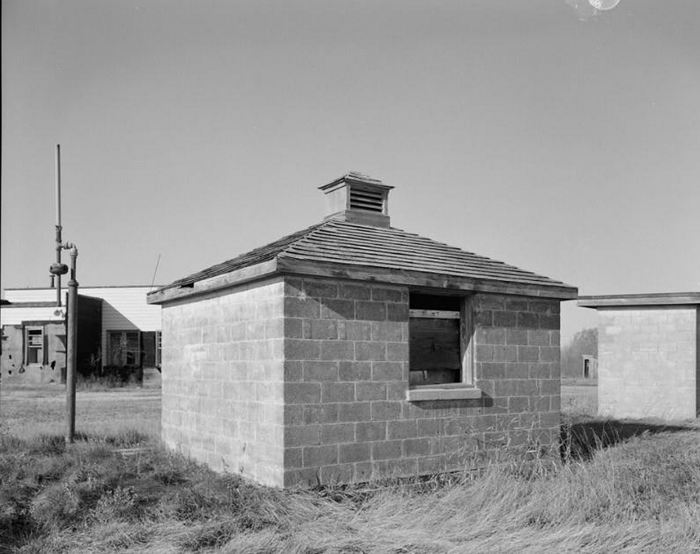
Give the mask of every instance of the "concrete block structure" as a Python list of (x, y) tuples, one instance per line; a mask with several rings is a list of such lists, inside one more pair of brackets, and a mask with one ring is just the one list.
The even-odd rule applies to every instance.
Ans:
[(700, 341), (700, 292), (596, 296), (581, 296), (578, 302), (580, 306), (594, 308), (598, 311), (598, 404), (599, 415), (618, 418), (658, 418), (666, 420), (683, 420), (696, 418), (700, 413), (700, 358), (698, 348)]
[(559, 301), (577, 297), (577, 290), (569, 285), (391, 227), (387, 207), (388, 185), (353, 172), (321, 188), (329, 200), (329, 216), (321, 223), (149, 293), (149, 302), (162, 305), (163, 369), (162, 435), (166, 444), (216, 469), (238, 473), (271, 486), (287, 486), (357, 482), (458, 470), (483, 465), (506, 451), (545, 450), (558, 446), (560, 409)]

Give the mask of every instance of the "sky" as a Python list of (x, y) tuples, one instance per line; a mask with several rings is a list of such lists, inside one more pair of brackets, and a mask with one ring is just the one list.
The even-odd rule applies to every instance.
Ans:
[[(2, 164), (1, 287), (49, 286), (48, 266), (55, 260), (54, 145), (62, 148), (63, 239), (78, 244), (78, 281), (83, 285), (151, 284), (165, 284), (322, 220), (325, 204), (318, 187), (354, 169), (396, 187), (389, 196), (392, 225), (576, 285), (582, 295), (700, 290), (700, 3), (695, 0), (622, 0), (612, 9), (597, 12), (584, 0), (279, 1), (85, 0), (2, 0)], [(595, 312), (566, 303), (561, 326), (564, 339), (595, 322)]]

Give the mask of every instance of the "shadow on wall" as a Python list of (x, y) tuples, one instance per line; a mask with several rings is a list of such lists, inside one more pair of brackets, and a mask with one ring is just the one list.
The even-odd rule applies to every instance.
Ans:
[[(122, 311), (106, 300), (102, 298), (102, 307), (104, 319), (109, 322), (108, 329), (131, 330), (139, 330), (140, 328), (138, 325), (124, 315), (123, 311)], [(126, 308), (122, 308), (124, 311)]]
[(591, 459), (596, 451), (625, 441), (633, 437), (652, 434), (685, 431), (695, 429), (690, 426), (657, 424), (646, 422), (626, 422), (614, 420), (591, 420), (582, 422), (563, 424), (561, 428), (561, 454), (564, 461), (577, 460), (585, 461)]

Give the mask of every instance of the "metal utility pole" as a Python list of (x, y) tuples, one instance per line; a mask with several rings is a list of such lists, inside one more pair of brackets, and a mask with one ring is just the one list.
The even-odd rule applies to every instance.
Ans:
[(74, 441), (75, 428), (75, 401), (76, 385), (78, 314), (78, 283), (76, 279), (76, 269), (78, 252), (77, 248), (74, 244), (68, 243), (64, 247), (70, 250), (71, 265), (70, 272), (70, 278), (68, 282), (67, 321), (67, 362), (66, 389), (67, 407), (66, 411), (67, 421), (67, 427), (66, 442), (71, 443)]
[(78, 314), (78, 283), (76, 279), (76, 270), (78, 250), (74, 243), (62, 243), (61, 206), (61, 200), (60, 145), (56, 145), (56, 262), (50, 266), (50, 272), (52, 276), (52, 283), (55, 278), (57, 293), (57, 307), (62, 306), (61, 291), (61, 276), (68, 272), (68, 266), (61, 262), (61, 251), (65, 249), (70, 250), (71, 263), (70, 274), (70, 279), (68, 283), (68, 302), (66, 318), (66, 397), (67, 405), (66, 409), (67, 423), (66, 442), (70, 443), (74, 442), (75, 426), (75, 396), (76, 386)]

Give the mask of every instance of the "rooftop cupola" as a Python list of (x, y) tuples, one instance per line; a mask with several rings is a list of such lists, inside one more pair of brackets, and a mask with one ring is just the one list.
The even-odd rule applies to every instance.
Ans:
[(327, 214), (325, 219), (335, 219), (367, 225), (386, 227), (390, 227), (390, 218), (388, 212), (388, 193), (394, 187), (386, 185), (380, 180), (355, 172), (351, 172), (319, 188), (325, 193), (327, 201)]

